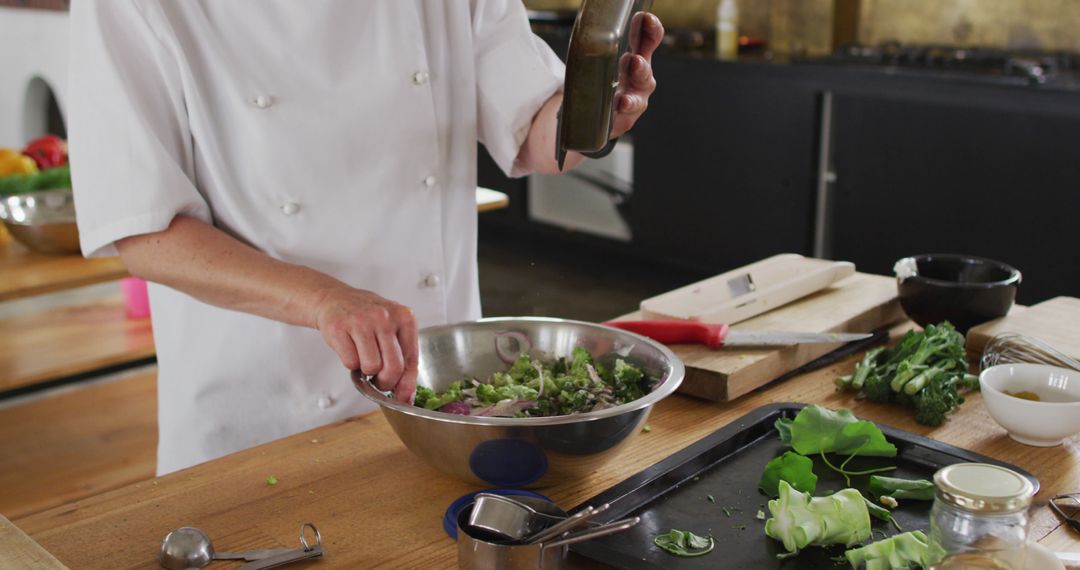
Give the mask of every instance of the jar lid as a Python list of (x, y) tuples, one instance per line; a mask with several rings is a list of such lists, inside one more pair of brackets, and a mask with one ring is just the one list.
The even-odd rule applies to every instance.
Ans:
[(961, 463), (945, 467), (936, 472), (934, 476), (937, 497), (941, 500), (967, 511), (986, 513), (1011, 513), (1026, 509), (1031, 503), (1034, 493), (1034, 485), (1025, 477), (1009, 469), (995, 465), (978, 463)]

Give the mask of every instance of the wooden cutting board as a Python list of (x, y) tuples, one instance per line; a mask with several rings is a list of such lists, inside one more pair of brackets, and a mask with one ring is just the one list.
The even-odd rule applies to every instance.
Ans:
[(1033, 337), (1043, 341), (1060, 351), (1076, 359), (1080, 359), (1080, 303), (1080, 299), (1069, 297), (1059, 297), (1028, 307), (1014, 306), (1006, 316), (970, 329), (967, 338), (967, 347), (970, 352), (980, 353), (992, 337), (1007, 332), (1017, 333)]
[[(737, 330), (819, 332), (870, 332), (905, 319), (898, 302), (895, 278), (857, 273), (817, 293), (735, 325)], [(788, 372), (806, 364), (838, 348), (835, 344), (797, 346), (780, 349), (711, 349), (698, 345), (672, 345), (672, 349), (684, 362), (687, 368), (686, 378), (678, 391), (691, 395), (720, 402), (732, 400), (764, 385)], [(637, 313), (623, 318), (640, 318)]]
[(54, 570), (67, 570), (67, 568), (48, 552), (2, 515), (0, 515), (0, 568)]

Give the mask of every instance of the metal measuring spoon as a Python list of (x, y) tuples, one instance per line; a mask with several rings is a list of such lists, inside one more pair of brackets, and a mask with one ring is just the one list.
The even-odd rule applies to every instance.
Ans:
[[(321, 543), (321, 535), (316, 527), (309, 522), (301, 526), (299, 538), (303, 548), (293, 549), (242, 565), (238, 570), (262, 570), (276, 567), (303, 560), (321, 557), (324, 553)], [(309, 545), (305, 536), (305, 532), (309, 527), (314, 534), (316, 541), (314, 546)]]
[(256, 561), (290, 552), (295, 549), (282, 548), (253, 550), (239, 553), (221, 552), (215, 552), (211, 539), (202, 530), (192, 527), (183, 527), (170, 532), (164, 539), (158, 556), (158, 560), (162, 567), (171, 570), (187, 570), (193, 568), (204, 568), (213, 560), (233, 560)]

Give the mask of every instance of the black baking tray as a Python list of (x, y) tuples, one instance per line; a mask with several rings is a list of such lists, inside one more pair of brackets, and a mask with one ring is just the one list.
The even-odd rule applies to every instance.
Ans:
[[(667, 458), (577, 506), (570, 512), (611, 502), (611, 508), (596, 519), (603, 523), (631, 516), (641, 516), (641, 522), (629, 531), (571, 546), (573, 553), (619, 568), (675, 568), (818, 569), (839, 567), (832, 558), (842, 554), (845, 547), (807, 548), (796, 557), (778, 561), (776, 554), (784, 552), (782, 544), (764, 535), (764, 521), (756, 518), (757, 511), (764, 510), (768, 499), (756, 489), (765, 464), (789, 448), (780, 442), (773, 422), (782, 417), (794, 417), (805, 404), (783, 403), (763, 406)], [(847, 468), (854, 471), (895, 464), (896, 470), (882, 475), (929, 480), (940, 467), (961, 462), (988, 463), (1008, 467), (1030, 479), (1038, 490), (1040, 484), (1034, 476), (1018, 467), (924, 437), (878, 424), (890, 442), (899, 449), (896, 458), (855, 458)], [(715, 549), (710, 554), (692, 558), (673, 556), (655, 546), (652, 538), (675, 528), (715, 537)], [(931, 501), (904, 500), (892, 514), (904, 530), (928, 530)], [(824, 495), (846, 487), (843, 477), (823, 465), (821, 458), (812, 458), (818, 483), (815, 495)], [(898, 532), (891, 524), (872, 518), (875, 540)], [(852, 486), (866, 492), (869, 476), (852, 477)]]

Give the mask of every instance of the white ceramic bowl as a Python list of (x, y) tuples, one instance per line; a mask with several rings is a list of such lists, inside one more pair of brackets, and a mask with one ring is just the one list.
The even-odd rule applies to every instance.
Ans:
[[(1064, 439), (1080, 431), (1080, 372), (1048, 365), (1011, 363), (993, 366), (983, 371), (979, 377), (984, 401), (992, 418), (1008, 431), (1012, 438), (1024, 444), (1043, 447), (1060, 445)], [(1042, 401), (1032, 401), (1005, 394), (1006, 390), (1013, 392), (1031, 391), (1039, 395)]]

